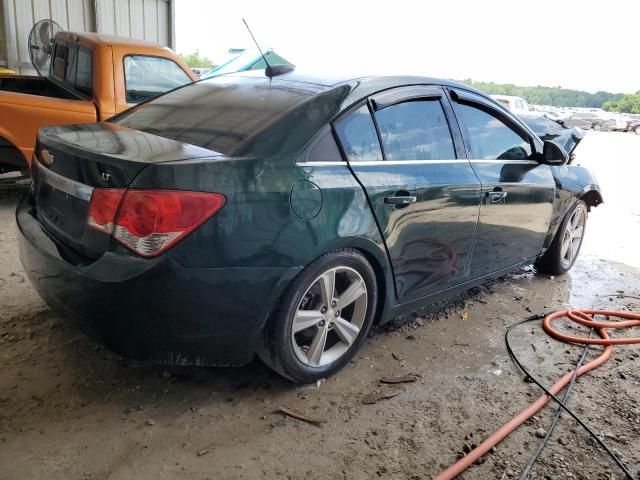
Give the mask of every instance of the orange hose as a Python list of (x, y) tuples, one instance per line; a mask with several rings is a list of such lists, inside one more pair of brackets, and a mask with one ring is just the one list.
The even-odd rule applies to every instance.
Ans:
[[(595, 359), (585, 364), (577, 370), (576, 377), (580, 376), (598, 367), (608, 360), (612, 353), (613, 345), (634, 344), (640, 344), (640, 337), (616, 339), (611, 339), (605, 329), (617, 329), (640, 326), (640, 315), (627, 312), (600, 310), (579, 310), (569, 309), (555, 312), (545, 317), (542, 324), (545, 331), (551, 336), (565, 343), (582, 344), (595, 344), (605, 346), (603, 352)], [(550, 401), (550, 396), (543, 394), (529, 406), (508, 422), (501, 427), (468, 454), (439, 474), (435, 480), (450, 480), (455, 478), (499, 443), (523, 423), (534, 415)], [(592, 339), (566, 335), (559, 332), (552, 327), (552, 321), (563, 317), (587, 327), (593, 327), (600, 337)], [(569, 371), (553, 384), (549, 391), (556, 396), (572, 379), (575, 371)], [(593, 320), (592, 315), (602, 315), (627, 319), (623, 321), (610, 321), (602, 322)]]

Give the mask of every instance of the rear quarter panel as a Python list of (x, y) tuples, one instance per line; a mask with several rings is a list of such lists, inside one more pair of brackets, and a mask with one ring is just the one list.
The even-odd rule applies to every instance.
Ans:
[[(370, 212), (364, 193), (345, 164), (321, 167), (298, 167), (293, 164), (286, 166), (267, 161), (242, 159), (226, 160), (215, 159), (153, 164), (144, 169), (133, 182), (131, 188), (168, 188), (223, 193), (227, 203), (216, 215), (171, 251), (171, 256), (183, 266), (204, 267), (288, 267), (303, 266), (330, 249), (349, 244), (351, 238), (364, 239), (384, 253), (382, 241), (374, 219)], [(321, 200), (310, 218), (301, 218), (292, 211), (290, 200), (292, 187), (300, 181), (318, 187)]]
[[(226, 204), (217, 214), (169, 252), (170, 257), (183, 267), (202, 268), (243, 267), (303, 267), (330, 250), (347, 247), (356, 248), (363, 252), (378, 271), (383, 289), (379, 295), (393, 295), (393, 283), (389, 269), (384, 244), (364, 193), (345, 163), (320, 166), (297, 166), (293, 163), (246, 159), (222, 160), (211, 159), (150, 165), (141, 172), (132, 184), (132, 188), (169, 188), (223, 193), (226, 197)], [(301, 184), (315, 192), (302, 219), (292, 208), (291, 201), (292, 190), (298, 190)]]

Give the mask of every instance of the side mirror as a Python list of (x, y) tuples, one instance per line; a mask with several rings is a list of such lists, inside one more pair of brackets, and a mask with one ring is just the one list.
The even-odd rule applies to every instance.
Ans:
[(548, 140), (544, 141), (543, 154), (543, 163), (550, 165), (560, 166), (566, 164), (569, 160), (569, 156), (563, 147), (552, 141)]

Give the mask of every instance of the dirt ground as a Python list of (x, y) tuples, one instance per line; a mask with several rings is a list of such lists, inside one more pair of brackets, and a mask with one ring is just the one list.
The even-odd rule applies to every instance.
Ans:
[[(592, 211), (581, 256), (570, 274), (554, 277), (523, 271), (487, 285), (433, 312), (416, 312), (392, 328), (376, 329), (356, 359), (337, 375), (316, 386), (297, 389), (256, 362), (242, 369), (166, 368), (132, 364), (104, 350), (47, 309), (25, 279), (17, 257), (13, 211), (19, 193), (4, 188), (0, 202), (0, 479), (240, 479), (267, 478), (308, 479), (430, 478), (526, 406), (541, 393), (535, 385), (526, 382), (507, 356), (503, 336), (508, 325), (530, 315), (570, 306), (640, 310), (640, 300), (617, 297), (621, 294), (640, 296), (640, 204), (635, 197), (640, 170), (640, 136), (620, 133), (590, 133), (578, 150), (578, 162), (591, 167), (603, 187), (606, 204)], [(640, 346), (617, 347), (612, 361), (578, 380), (570, 405), (623, 459), (634, 474), (640, 476)], [(623, 478), (620, 471), (572, 419), (564, 414), (549, 444), (529, 478), (562, 479)], [(539, 442), (539, 429), (545, 430), (555, 409), (549, 406), (463, 475), (465, 479), (504, 479), (518, 476)], [(518, 328), (513, 347), (536, 376), (550, 383), (576, 363), (582, 350), (547, 338), (537, 322)], [(275, 412), (279, 405), (328, 420), (318, 427)], [(378, 383), (381, 377), (408, 373), (419, 374), (417, 382), (393, 386)], [(362, 398), (373, 392), (398, 392), (397, 396), (372, 405), (363, 405)]]

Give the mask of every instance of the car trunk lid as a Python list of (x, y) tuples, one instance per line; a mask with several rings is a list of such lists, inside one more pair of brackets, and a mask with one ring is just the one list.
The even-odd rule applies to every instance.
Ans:
[(171, 162), (217, 156), (215, 152), (154, 135), (111, 124), (103, 123), (49, 128), (41, 130), (36, 147), (32, 168), (34, 212), (45, 229), (62, 248), (78, 254), (77, 259), (88, 261), (99, 257), (109, 246), (110, 236), (87, 225), (90, 201), (95, 188), (126, 189), (143, 169), (151, 163)]

